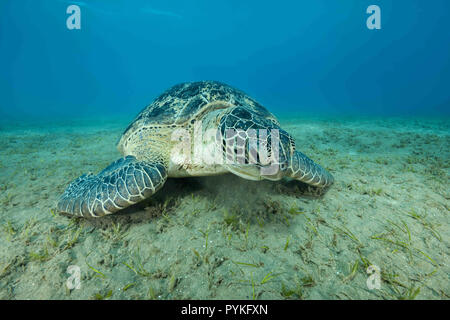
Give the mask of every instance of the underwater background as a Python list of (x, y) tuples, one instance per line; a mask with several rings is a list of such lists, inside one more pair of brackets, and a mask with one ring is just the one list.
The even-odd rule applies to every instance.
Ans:
[[(450, 37), (446, 20), (450, 5), (447, 0), (417, 1), (400, 0), (394, 1), (337, 1), (329, 0), (307, 1), (160, 1), (63, 1), (41, 0), (37, 1), (7, 0), (0, 3), (0, 89), (2, 114), (12, 118), (35, 117), (39, 118), (78, 116), (89, 114), (117, 114), (134, 115), (170, 86), (180, 82), (204, 80), (219, 80), (241, 89), (278, 114), (289, 112), (330, 115), (449, 115), (450, 51)], [(68, 4), (78, 4), (81, 10), (81, 30), (69, 30), (66, 26)], [(381, 10), (381, 30), (369, 30), (366, 25), (368, 5), (377, 4)]]
[[(0, 13), (0, 299), (450, 299), (449, 266), (450, 65), (449, 0), (423, 0), (207, 1), (125, 1), (1, 0)], [(295, 137), (298, 149), (333, 173), (336, 183), (324, 194), (290, 182), (248, 181), (232, 175), (170, 180), (155, 196), (132, 211), (95, 220), (77, 219), (57, 214), (55, 203), (70, 181), (87, 172), (96, 173), (121, 156), (115, 146), (125, 128), (145, 106), (167, 89), (178, 83), (213, 79), (243, 90), (278, 117), (283, 128)], [(81, 29), (68, 29), (66, 8), (73, 4), (81, 8)], [(381, 29), (369, 29), (366, 24), (370, 4), (381, 8)], [(81, 288), (73, 287), (74, 275), (72, 265), (79, 269)], [(367, 280), (379, 275), (380, 286), (373, 288)]]

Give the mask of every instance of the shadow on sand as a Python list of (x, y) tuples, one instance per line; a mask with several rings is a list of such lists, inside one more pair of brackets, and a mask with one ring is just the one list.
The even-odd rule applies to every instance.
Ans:
[[(296, 180), (264, 181), (251, 181), (243, 179), (232, 174), (226, 174), (224, 175), (207, 177), (177, 178), (168, 179), (163, 187), (152, 197), (122, 210), (112, 215), (99, 218), (78, 218), (86, 221), (88, 225), (98, 228), (108, 228), (113, 224), (128, 225), (149, 222), (163, 213), (177, 208), (186, 197), (202, 197), (204, 201), (209, 201), (221, 207), (225, 210), (231, 208), (242, 208), (252, 203), (257, 205), (266, 201), (270, 201), (270, 198), (276, 195), (283, 195), (297, 198), (316, 199), (321, 197), (326, 193), (328, 189), (316, 188)], [(63, 214), (68, 217), (72, 216)]]

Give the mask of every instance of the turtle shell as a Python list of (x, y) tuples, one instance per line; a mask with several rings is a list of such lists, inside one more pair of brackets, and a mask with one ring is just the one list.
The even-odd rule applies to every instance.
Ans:
[(140, 112), (135, 119), (125, 130), (123, 136), (130, 130), (134, 130), (144, 125), (181, 125), (190, 121), (197, 116), (205, 111), (211, 103), (218, 101), (225, 101), (230, 107), (237, 106), (244, 106), (249, 110), (265, 118), (275, 118), (267, 109), (243, 92), (228, 85), (217, 81), (202, 81), (198, 82), (182, 83), (170, 88), (162, 94)]

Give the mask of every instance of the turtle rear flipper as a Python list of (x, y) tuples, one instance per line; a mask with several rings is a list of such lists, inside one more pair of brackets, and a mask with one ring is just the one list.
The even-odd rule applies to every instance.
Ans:
[(167, 168), (162, 164), (158, 162), (152, 163), (144, 161), (139, 161), (133, 156), (127, 156), (112, 163), (97, 175), (91, 174), (84, 174), (72, 182), (67, 188), (59, 200), (57, 206), (58, 211), (79, 216), (87, 216), (98, 217), (114, 213), (129, 206), (149, 197), (162, 187), (167, 178)]

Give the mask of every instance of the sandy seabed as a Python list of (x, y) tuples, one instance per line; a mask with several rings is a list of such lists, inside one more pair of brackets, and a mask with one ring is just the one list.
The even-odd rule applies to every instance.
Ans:
[[(98, 172), (120, 156), (115, 145), (128, 121), (109, 119), (26, 125), (22, 123), (0, 125), (1, 146), (0, 173), (0, 299), (413, 299), (449, 299), (449, 209), (450, 119), (386, 118), (281, 118), (282, 127), (296, 138), (297, 148), (328, 169), (335, 177), (335, 184), (324, 194), (297, 182), (247, 181), (233, 175), (183, 179), (170, 179), (154, 197), (118, 214), (98, 219), (72, 218), (55, 213), (56, 201), (69, 182), (85, 172)], [(79, 269), (79, 289), (75, 288), (77, 273), (67, 273)]]

